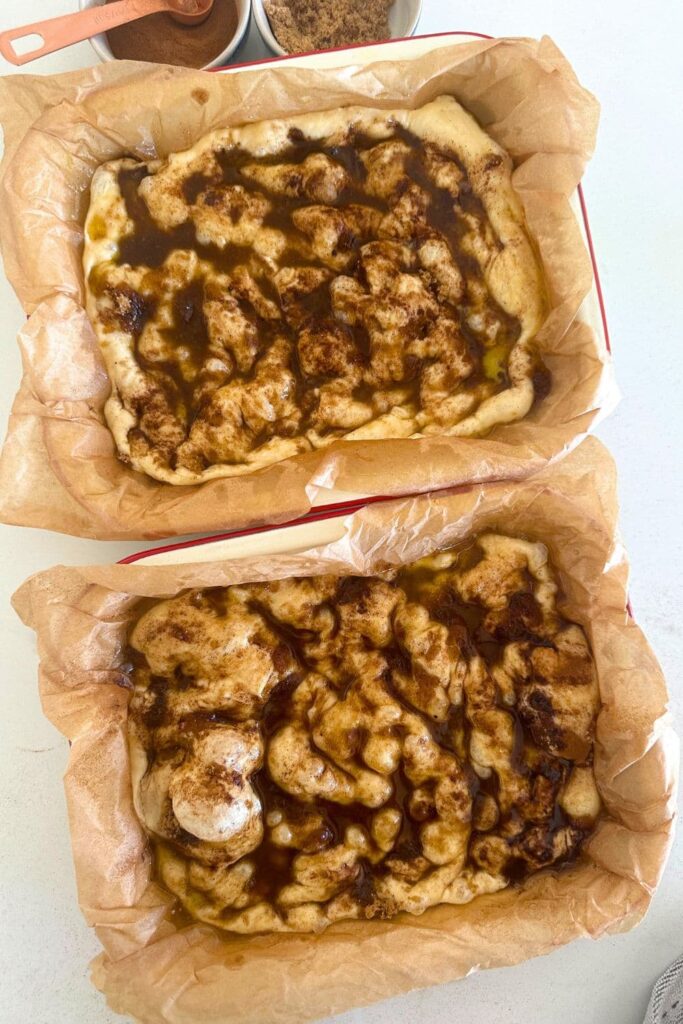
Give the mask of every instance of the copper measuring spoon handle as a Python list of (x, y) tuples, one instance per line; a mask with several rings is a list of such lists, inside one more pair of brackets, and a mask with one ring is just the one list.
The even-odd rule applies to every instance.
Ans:
[[(0, 33), (0, 52), (5, 59), (16, 66), (21, 66), (40, 57), (113, 28), (152, 14), (164, 11), (176, 15), (179, 4), (174, 4), (172, 0), (118, 0), (113, 3), (87, 8), (81, 11), (23, 26)], [(23, 55), (18, 55), (11, 43), (29, 35), (39, 35), (43, 44)], [(188, 22), (203, 20), (211, 5), (198, 15), (185, 15), (182, 20)]]

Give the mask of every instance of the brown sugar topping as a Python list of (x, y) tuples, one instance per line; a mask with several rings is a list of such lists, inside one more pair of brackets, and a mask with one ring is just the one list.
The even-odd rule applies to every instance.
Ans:
[(331, 48), (360, 43), (386, 39), (390, 37), (388, 15), (394, 0), (266, 0), (264, 6), (273, 32), (281, 46), (290, 53)]

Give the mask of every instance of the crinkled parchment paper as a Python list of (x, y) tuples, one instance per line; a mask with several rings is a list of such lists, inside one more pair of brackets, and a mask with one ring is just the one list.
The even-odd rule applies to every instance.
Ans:
[[(30, 318), (19, 335), (25, 374), (14, 406), (0, 466), (0, 519), (96, 538), (156, 537), (284, 521), (304, 513), (331, 488), (361, 494), (405, 494), (464, 483), (526, 476), (572, 445), (616, 399), (607, 354), (591, 328), (574, 317), (593, 280), (590, 262), (569, 201), (593, 149), (598, 117), (598, 103), (578, 83), (568, 63), (550, 40), (503, 39), (451, 45), (416, 59), (328, 70), (269, 68), (223, 75), (121, 61), (54, 78), (19, 76), (0, 80), (0, 108), (7, 148), (0, 191), (3, 215), (0, 233), (5, 269)], [(102, 414), (110, 385), (83, 302), (82, 232), (92, 174), (101, 162), (128, 153), (145, 159), (186, 148), (207, 132), (221, 126), (352, 104), (418, 107), (443, 92), (454, 94), (515, 158), (514, 181), (539, 248), (549, 285), (551, 310), (537, 340), (554, 379), (551, 394), (520, 423), (495, 428), (485, 439), (431, 438), (340, 443), (243, 476), (184, 488), (157, 482), (121, 464)]]
[[(565, 459), (521, 483), (478, 485), (468, 490), (374, 504), (348, 517), (343, 540), (304, 553), (175, 566), (105, 566), (53, 569), (29, 579), (14, 598), (20, 616), (37, 631), (41, 659), (40, 680), (44, 711), (72, 743), (66, 782), (80, 905), (105, 949), (94, 965), (94, 980), (114, 1009), (150, 1024), (298, 1024), (409, 990), (459, 977), (475, 969), (514, 963), (548, 951), (579, 936), (596, 936), (632, 927), (645, 912), (662, 872), (672, 839), (678, 747), (666, 709), (666, 685), (652, 650), (626, 610), (628, 565), (616, 534), (615, 467), (603, 446), (590, 438)], [(151, 880), (149, 848), (132, 806), (126, 738), (128, 691), (121, 665), (131, 615), (139, 596), (171, 596), (190, 586), (212, 586), (322, 572), (366, 574), (452, 545), (490, 526), (546, 542), (564, 590), (563, 612), (587, 629), (597, 666), (602, 705), (597, 722), (595, 773), (606, 811), (580, 860), (562, 870), (537, 873), (521, 885), (459, 907), (441, 906), (413, 918), (336, 924), (320, 935), (222, 936), (206, 925), (178, 928), (168, 916), (174, 900)]]

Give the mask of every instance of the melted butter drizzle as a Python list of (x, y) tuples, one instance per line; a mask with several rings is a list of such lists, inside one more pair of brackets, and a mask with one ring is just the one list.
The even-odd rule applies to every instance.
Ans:
[[(189, 204), (227, 185), (240, 185), (271, 200), (271, 207), (263, 222), (266, 227), (278, 229), (292, 239), (304, 240), (291, 221), (295, 210), (313, 203), (308, 197), (274, 195), (241, 174), (246, 162), (273, 166), (284, 163), (301, 164), (310, 154), (323, 153), (344, 167), (350, 183), (330, 206), (345, 207), (352, 203), (374, 207), (384, 214), (390, 211), (389, 203), (365, 192), (366, 169), (359, 154), (382, 141), (356, 133), (345, 144), (326, 146), (294, 129), (290, 130), (290, 150), (260, 159), (236, 147), (216, 153), (217, 174), (192, 173), (183, 183), (182, 190)], [(150, 174), (145, 166), (121, 169), (118, 179), (127, 213), (135, 226), (133, 232), (119, 243), (119, 263), (158, 269), (175, 249), (194, 250), (218, 272), (229, 276), (238, 266), (254, 262), (255, 254), (249, 247), (229, 245), (224, 248), (199, 242), (191, 219), (169, 231), (162, 230), (153, 219), (139, 191), (140, 182)], [(427, 218), (430, 229), (439, 233), (445, 240), (466, 282), (481, 281), (483, 276), (478, 262), (462, 250), (462, 238), (469, 228), (461, 213), (473, 215), (481, 225), (489, 224), (485, 209), (472, 189), (463, 165), (452, 152), (442, 154), (457, 164), (464, 178), (457, 199), (432, 181), (422, 160), (422, 140), (397, 124), (392, 135), (410, 146), (405, 173), (428, 195)], [(238, 299), (243, 315), (256, 326), (263, 354), (280, 331), (293, 343), (291, 369), (297, 381), (297, 401), (304, 414), (300, 433), (310, 428), (320, 386), (334, 377), (304, 375), (298, 362), (296, 340), (302, 326), (323, 332), (330, 322), (350, 336), (359, 365), (368, 366), (370, 346), (367, 330), (361, 325), (345, 325), (335, 318), (327, 283), (298, 302), (303, 318), (295, 330), (284, 318), (275, 322), (263, 319), (245, 298)], [(196, 380), (210, 343), (201, 308), (201, 284), (192, 304), (196, 312), (189, 320), (176, 315), (174, 328), (164, 331), (165, 340), (176, 348), (190, 349), (191, 357), (182, 370), (177, 360), (149, 361), (136, 349), (137, 362), (163, 387), (175, 413), (189, 430), (201, 407), (196, 394)], [(441, 309), (458, 324), (474, 363), (474, 371), (458, 388), (470, 390), (488, 380), (484, 367), (485, 349), (479, 336), (467, 324), (466, 303), (456, 307), (440, 298)], [(509, 352), (520, 334), (520, 323), (508, 314), (489, 296), (486, 304), (499, 322), (494, 390), (499, 392), (509, 386), (506, 368)], [(409, 403), (420, 409), (419, 379), (421, 366), (431, 361), (406, 358), (404, 379), (391, 384), (407, 390)], [(285, 252), (281, 265), (321, 267), (317, 259), (307, 260), (296, 246)], [(277, 291), (265, 271), (255, 278), (266, 297), (280, 305)], [(549, 390), (549, 373), (540, 362), (533, 381), (540, 398)], [(341, 240), (355, 256), (346, 274), (356, 274), (361, 239), (353, 235)], [(362, 382), (351, 394), (356, 401), (370, 402), (377, 389)], [(275, 432), (270, 428), (254, 439), (254, 449), (271, 438)], [(346, 430), (326, 427), (323, 434), (343, 436)], [(235, 370), (231, 379), (249, 379), (254, 373), (244, 375)], [(420, 242), (419, 233), (409, 243), (413, 248)]]
[[(262, 804), (265, 840), (248, 857), (254, 864), (253, 899), (272, 901), (283, 886), (293, 881), (292, 864), (298, 853), (312, 853), (341, 843), (348, 826), (362, 826), (368, 833), (376, 810), (356, 802), (346, 806), (318, 798), (303, 801), (283, 791), (269, 773), (266, 757), (263, 766), (250, 778)], [(484, 628), (485, 608), (479, 604), (463, 602), (448, 585), (426, 594), (425, 587), (436, 575), (432, 569), (406, 567), (399, 572), (393, 584), (404, 592), (409, 601), (424, 604), (431, 617), (447, 627), (454, 658), (480, 653), (489, 665), (499, 661), (506, 643), (522, 639), (535, 646), (553, 647), (552, 643), (533, 632), (534, 613), (541, 615), (532, 592), (532, 577), (527, 574), (525, 587), (510, 599), (510, 618), (503, 635), (494, 636)], [(410, 671), (410, 658), (397, 641), (381, 651), (388, 663), (383, 679), (388, 696), (426, 725), (435, 744), (455, 757), (468, 783), (473, 807), (484, 794), (497, 800), (499, 783), (495, 770), (487, 779), (477, 775), (468, 760), (471, 726), (464, 706), (451, 706), (446, 722), (437, 722), (405, 699), (394, 681), (394, 673)], [(435, 815), (429, 812), (417, 821), (408, 811), (408, 801), (414, 787), (407, 781), (402, 765), (390, 776), (394, 793), (383, 807), (395, 807), (401, 814), (401, 827), (392, 849), (377, 865), (361, 859), (360, 874), (349, 887), (357, 899), (371, 902), (374, 878), (388, 873), (387, 858), (409, 861), (422, 855), (420, 828)], [(274, 688), (258, 719), (265, 743), (291, 718), (291, 699), (306, 670), (315, 667), (307, 658), (303, 644), (317, 634), (295, 628), (275, 618), (257, 599), (250, 604), (264, 619), (302, 670), (293, 671)], [(192, 681), (178, 672), (173, 679), (151, 675), (145, 657), (141, 653), (129, 647), (126, 667), (138, 685), (147, 685), (154, 699), (142, 718), (148, 729), (172, 724), (166, 697), (169, 689), (190, 685)], [(273, 811), (283, 811), (288, 822), (296, 824), (314, 812), (322, 822), (302, 850), (282, 848), (271, 841), (267, 821)], [(525, 758), (525, 728), (515, 708), (497, 701), (496, 706), (511, 716), (516, 731), (511, 766), (523, 776), (532, 774)], [(227, 711), (200, 711), (183, 718), (176, 726), (183, 735), (235, 720)], [(212, 588), (193, 592), (193, 604), (210, 609), (219, 618), (225, 615), (228, 588)], [(372, 577), (341, 577), (335, 602), (360, 600)], [(558, 785), (567, 777), (572, 762), (544, 753), (538, 772)], [(550, 851), (554, 834), (569, 823), (558, 802), (557, 789), (551, 816), (540, 823), (545, 829), (544, 844)], [(510, 882), (519, 881), (534, 870), (525, 860), (511, 857), (504, 871)], [(474, 566), (483, 554), (475, 541), (460, 551), (458, 567)], [(167, 844), (189, 854), (194, 838), (185, 833)], [(580, 842), (564, 860), (554, 860), (554, 867), (572, 860), (580, 852)], [(359, 766), (364, 765), (360, 753), (365, 738), (359, 728), (357, 758)], [(355, 682), (350, 678), (340, 688), (340, 700)], [(506, 820), (502, 815), (499, 824), (520, 818), (514, 809)], [(484, 834), (473, 830), (469, 841)], [(559, 629), (569, 624), (561, 617)], [(140, 603), (146, 612), (151, 602)], [(327, 605), (338, 618), (334, 604)]]

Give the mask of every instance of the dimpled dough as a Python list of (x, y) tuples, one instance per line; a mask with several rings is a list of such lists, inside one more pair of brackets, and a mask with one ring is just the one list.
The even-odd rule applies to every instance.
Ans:
[(546, 310), (542, 275), (511, 180), (511, 159), (451, 97), (443, 96), (414, 111), (347, 108), (221, 130), (204, 137), (189, 150), (149, 164), (125, 159), (102, 164), (93, 177), (84, 254), (88, 312), (94, 326), (113, 387), (104, 412), (121, 460), (159, 480), (183, 485), (243, 473), (337, 441), (436, 435), (482, 436), (494, 426), (523, 418), (550, 380), (532, 344)]
[(531, 872), (576, 857), (601, 810), (592, 767), (593, 735), (599, 695), (592, 656), (582, 629), (557, 614), (555, 578), (544, 545), (488, 532), (464, 549), (440, 553), (378, 577), (315, 577), (191, 591), (153, 605), (139, 617), (129, 636), (134, 690), (128, 718), (135, 808), (153, 843), (157, 875), (193, 917), (232, 932), (317, 931), (338, 920), (417, 914), (439, 903), (459, 904), (496, 891)]

